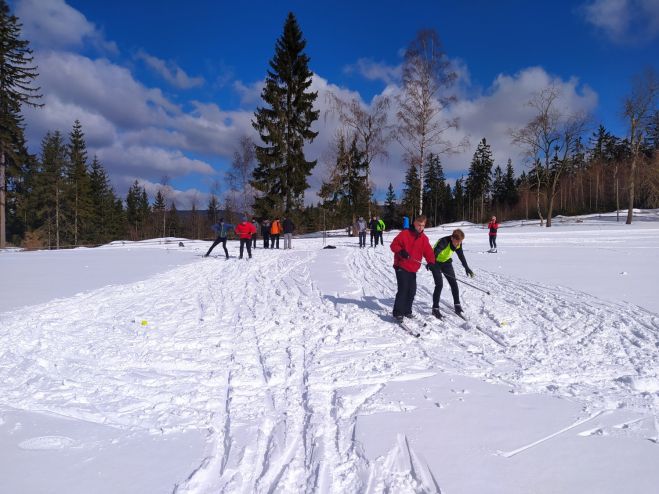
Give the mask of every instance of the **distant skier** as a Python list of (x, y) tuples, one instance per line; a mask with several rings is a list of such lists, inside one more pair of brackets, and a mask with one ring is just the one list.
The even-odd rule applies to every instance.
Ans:
[(255, 232), (251, 239), (252, 241), (252, 248), (256, 250), (257, 244), (257, 237), (260, 226), (255, 218), (252, 218), (252, 223), (255, 228)]
[(271, 223), (269, 219), (263, 219), (261, 225), (261, 235), (262, 233), (264, 249), (269, 249)]
[(296, 227), (290, 217), (285, 217), (283, 221), (284, 246), (284, 249), (292, 249), (292, 237)]
[(408, 229), (410, 225), (410, 221), (408, 216), (403, 216), (403, 229)]
[(489, 252), (493, 253), (497, 251), (496, 239), (497, 237), (497, 232), (499, 225), (496, 220), (496, 216), (492, 216), (492, 217), (488, 225), (489, 231), (489, 238), (490, 248)]
[(228, 232), (230, 229), (234, 229), (234, 225), (230, 224), (224, 222), (224, 218), (221, 218), (218, 224), (214, 224), (211, 228), (218, 234), (216, 239), (207, 252), (204, 257), (208, 257), (217, 244), (222, 243), (225, 254), (227, 260), (229, 257), (228, 251), (226, 245)]
[(270, 233), (270, 237), (271, 241), (270, 248), (273, 249), (275, 248), (279, 249), (279, 239), (282, 232), (282, 226), (278, 216), (271, 223)]
[(397, 283), (397, 291), (393, 311), (393, 316), (398, 322), (402, 322), (404, 317), (413, 318), (412, 306), (416, 292), (416, 274), (422, 263), (422, 258), (426, 259), (428, 265), (434, 265), (435, 257), (427, 236), (423, 232), (426, 222), (426, 217), (422, 215), (416, 218), (411, 228), (402, 231), (395, 237), (390, 246), (391, 251), (394, 252), (394, 267)]
[(374, 239), (375, 239), (377, 243), (377, 225), (378, 221), (376, 216), (374, 215), (370, 221), (368, 225), (370, 232), (370, 245), (371, 247), (378, 246), (376, 242), (374, 246)]
[(455, 312), (460, 316), (463, 311), (460, 303), (459, 288), (455, 276), (452, 260), (453, 252), (456, 252), (468, 276), (474, 277), (474, 272), (469, 268), (461, 246), (466, 234), (462, 230), (457, 229), (452, 232), (452, 235), (440, 238), (433, 247), (436, 264), (429, 264), (427, 267), (432, 273), (435, 284), (435, 288), (433, 294), (432, 312), (435, 317), (442, 318), (439, 308), (439, 302), (443, 284), (442, 274), (447, 278), (453, 296)]
[(246, 216), (242, 218), (242, 222), (235, 227), (235, 233), (239, 236), (240, 244), (240, 252), (239, 259), (243, 258), (244, 247), (246, 246), (249, 258), (252, 258), (251, 247), (252, 240), (252, 236), (256, 234), (256, 229), (254, 225), (250, 222)]
[(384, 221), (379, 217), (377, 217), (376, 228), (375, 246), (377, 246), (379, 240), (380, 245), (384, 246), (383, 245), (383, 233), (386, 227)]
[(359, 238), (359, 247), (361, 248), (365, 248), (365, 247), (367, 224), (363, 216), (360, 216), (357, 222), (357, 230)]

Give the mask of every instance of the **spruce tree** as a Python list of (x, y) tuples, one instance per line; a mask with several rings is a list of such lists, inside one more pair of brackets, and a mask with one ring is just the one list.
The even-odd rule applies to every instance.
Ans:
[(94, 156), (91, 165), (89, 176), (92, 211), (89, 222), (89, 239), (93, 244), (105, 243), (115, 238), (117, 228), (115, 224), (115, 205), (117, 198), (111, 186), (107, 173), (98, 158)]
[(405, 179), (401, 203), (402, 214), (412, 218), (416, 217), (419, 207), (421, 188), (421, 184), (416, 166), (412, 163), (408, 169)]
[(302, 202), (305, 191), (308, 187), (307, 178), (318, 161), (307, 161), (304, 152), (304, 142), (312, 142), (318, 134), (310, 129), (320, 114), (312, 108), (318, 93), (309, 91), (313, 75), (308, 66), (310, 58), (303, 52), (306, 42), (294, 15), (290, 12), (284, 24), (283, 34), (276, 42), (275, 53), (266, 76), (265, 86), (261, 95), (265, 106), (257, 108), (252, 125), (259, 133), (263, 146), (256, 146), (257, 165), (253, 173), (252, 186), (263, 194), (255, 200), (255, 211), (262, 216), (271, 216), (282, 210), (288, 214), (294, 207)]
[(474, 214), (471, 215), (471, 219), (478, 222), (484, 219), (485, 213), (484, 211), (486, 199), (490, 189), (492, 167), (494, 162), (490, 148), (484, 137), (480, 142), (474, 155), (469, 170), (466, 185), (468, 199), (470, 203), (469, 206), (474, 208)]
[(207, 208), (207, 215), (208, 221), (212, 224), (218, 223), (219, 219), (219, 212), (220, 214), (219, 203), (217, 197), (213, 194), (211, 194)]
[(60, 248), (66, 228), (64, 215), (65, 193), (65, 179), (64, 175), (67, 158), (67, 151), (61, 134), (57, 130), (54, 134), (47, 133), (42, 142), (41, 174), (34, 192), (40, 199), (38, 213), (41, 217), (44, 236), (48, 239), (48, 247)]
[(389, 184), (385, 198), (384, 207), (384, 215), (383, 220), (388, 227), (394, 228), (399, 226), (396, 201), (396, 195), (392, 183)]
[(72, 241), (73, 245), (78, 245), (89, 226), (88, 224), (92, 216), (92, 201), (91, 194), (90, 179), (87, 167), (87, 155), (86, 144), (81, 124), (77, 119), (69, 136), (70, 141), (68, 146), (69, 158), (67, 174), (69, 183), (68, 200), (71, 210)]
[(30, 85), (38, 75), (37, 67), (33, 65), (33, 58), (28, 41), (20, 39), (22, 26), (17, 17), (12, 15), (5, 0), (0, 0), (0, 249), (6, 246), (6, 225), (7, 179), (17, 175), (17, 169), (27, 156), (24, 135), (23, 119), (21, 113), (21, 105), (38, 106), (35, 102), (40, 98), (39, 89)]
[(516, 183), (515, 175), (511, 159), (508, 159), (504, 181), (504, 201), (506, 205), (511, 208), (516, 205), (519, 199), (519, 195)]

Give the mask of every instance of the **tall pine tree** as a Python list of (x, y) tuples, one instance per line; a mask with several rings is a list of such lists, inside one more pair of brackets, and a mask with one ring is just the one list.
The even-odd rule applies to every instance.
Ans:
[(93, 215), (90, 179), (87, 167), (87, 150), (81, 124), (77, 119), (69, 136), (70, 142), (68, 148), (69, 154), (68, 173), (69, 189), (68, 193), (69, 199), (73, 245), (78, 245), (83, 238), (87, 240), (89, 227), (89, 223)]
[(255, 200), (255, 211), (262, 216), (271, 216), (281, 210), (288, 214), (295, 206), (300, 205), (308, 185), (307, 178), (318, 161), (307, 161), (304, 152), (304, 142), (312, 142), (318, 134), (310, 129), (320, 114), (312, 108), (318, 93), (309, 91), (313, 75), (308, 66), (309, 58), (303, 51), (306, 45), (295, 16), (290, 12), (284, 24), (283, 34), (276, 42), (275, 51), (261, 96), (265, 105), (257, 108), (252, 125), (259, 133), (264, 146), (256, 146), (257, 165), (253, 173), (252, 186), (263, 194)]
[(417, 167), (411, 163), (406, 174), (402, 196), (401, 204), (402, 214), (411, 218), (416, 217), (419, 207), (421, 188), (421, 184), (417, 170)]
[(34, 102), (40, 97), (39, 89), (31, 86), (34, 79), (38, 76), (37, 67), (33, 65), (33, 58), (28, 41), (20, 39), (22, 26), (17, 17), (12, 15), (5, 0), (0, 0), (0, 249), (6, 246), (6, 225), (7, 179), (18, 176), (17, 169), (25, 159), (27, 154), (24, 138), (23, 120), (20, 112), (22, 105), (41, 106)]

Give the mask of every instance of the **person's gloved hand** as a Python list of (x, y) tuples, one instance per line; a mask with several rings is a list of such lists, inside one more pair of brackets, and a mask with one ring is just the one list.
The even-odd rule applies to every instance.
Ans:
[(409, 259), (410, 256), (408, 252), (404, 249), (403, 249), (399, 251), (399, 256), (404, 259)]
[(466, 273), (468, 277), (474, 278), (475, 276), (474, 272), (471, 269), (467, 268), (466, 269)]
[(427, 263), (425, 265), (426, 270), (430, 271), (431, 269), (431, 264)]

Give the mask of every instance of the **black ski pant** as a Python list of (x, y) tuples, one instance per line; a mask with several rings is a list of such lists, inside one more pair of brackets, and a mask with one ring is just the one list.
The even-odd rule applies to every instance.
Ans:
[(213, 244), (211, 246), (206, 254), (206, 257), (210, 255), (211, 251), (221, 242), (225, 253), (225, 255), (228, 259), (229, 256), (226, 245), (227, 239), (226, 237), (217, 237)]
[(279, 249), (279, 239), (280, 235), (278, 234), (271, 234), (271, 243), (270, 247), (271, 249), (277, 247), (275, 248)]
[(258, 235), (254, 234), (251, 239), (251, 243), (252, 243), (251, 247), (254, 249), (256, 249), (257, 243), (257, 236)]
[(243, 257), (244, 247), (246, 246), (249, 258), (252, 258), (251, 250), (251, 246), (252, 240), (251, 238), (248, 239), (240, 238), (240, 253), (239, 258), (242, 259)]
[[(370, 231), (370, 246), (373, 247), (374, 247), (374, 240), (375, 238), (377, 242), (377, 233), (374, 231)], [(377, 246), (377, 243), (376, 244)]]
[(359, 244), (360, 248), (363, 247), (365, 247), (366, 243), (366, 233), (364, 230), (363, 232), (359, 232)]
[(491, 249), (495, 249), (497, 248), (496, 243), (496, 235), (490, 235), (489, 238), (490, 247)]
[(268, 249), (269, 247), (270, 237), (269, 233), (264, 233), (263, 236), (263, 244), (265, 249)]
[(383, 246), (383, 232), (379, 231), (381, 232), (376, 232), (375, 241), (375, 246), (377, 246), (379, 240), (379, 244)]
[(432, 273), (435, 285), (433, 293), (433, 308), (439, 307), (440, 296), (443, 286), (443, 279), (442, 274), (446, 277), (452, 292), (454, 303), (454, 305), (460, 303), (459, 290), (452, 262), (436, 263), (429, 266)]
[(397, 284), (397, 291), (394, 304), (393, 312), (393, 316), (403, 316), (412, 314), (412, 306), (416, 292), (417, 287), (416, 280), (416, 273), (407, 271), (399, 267), (393, 269), (395, 269)]

